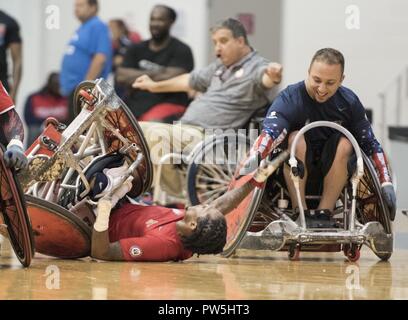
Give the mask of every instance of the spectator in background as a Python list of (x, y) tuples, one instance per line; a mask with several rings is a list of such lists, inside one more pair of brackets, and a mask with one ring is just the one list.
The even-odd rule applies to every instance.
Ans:
[[(111, 32), (112, 40), (113, 57), (112, 72), (116, 72), (117, 68), (120, 67), (123, 62), (123, 60), (129, 46), (133, 44), (140, 43), (141, 39), (140, 35), (136, 32), (131, 32), (128, 28), (124, 21), (120, 19), (111, 19), (109, 22), (109, 27)], [(115, 80), (115, 90), (118, 95), (123, 99), (125, 98), (125, 86), (119, 85)]]
[[(207, 67), (163, 81), (153, 81), (147, 74), (138, 78), (133, 85), (136, 88), (153, 92), (187, 92), (192, 89), (202, 94), (193, 101), (181, 119), (179, 125), (171, 125), (162, 123), (144, 122), (139, 123), (149, 146), (152, 160), (155, 166), (163, 155), (169, 152), (181, 153), (191, 149), (205, 138), (205, 129), (239, 129), (244, 127), (254, 113), (273, 100), (273, 88), (281, 82), (282, 74), (282, 65), (271, 62), (261, 56), (250, 46), (244, 26), (237, 20), (229, 18), (216, 24), (211, 30), (211, 38), (213, 42), (215, 55), (217, 59)], [(184, 183), (178, 170), (171, 164), (165, 164), (161, 169), (161, 184), (162, 190), (173, 196), (182, 197), (182, 187)], [(169, 144), (171, 150), (162, 147)]]
[(111, 32), (112, 40), (113, 56), (113, 60), (112, 71), (115, 72), (117, 67), (119, 67), (122, 63), (128, 47), (133, 44), (141, 42), (141, 36), (136, 32), (131, 32), (125, 23), (122, 19), (111, 19), (109, 22), (109, 27)]
[(73, 94), (76, 87), (79, 83), (85, 80), (94, 80), (101, 77), (107, 78), (111, 70), (112, 58), (112, 48), (109, 29), (107, 25), (100, 20), (97, 16), (98, 8), (98, 0), (75, 0), (75, 15), (81, 23), (81, 25), (69, 42), (68, 47), (63, 58), (60, 78), (61, 88), (61, 93), (69, 99), (69, 117), (67, 123), (68, 125), (74, 118)]
[[(19, 26), (16, 20), (2, 11), (0, 9), (0, 80), (3, 84), (5, 88), (10, 94), (11, 99), (16, 102), (17, 93), (21, 78), (22, 70), (22, 41), (20, 35)], [(12, 62), (12, 84), (9, 83), (8, 78), (7, 50), (10, 50)]]
[(36, 138), (41, 134), (43, 128), (42, 127), (44, 120), (50, 117), (54, 117), (59, 121), (65, 123), (68, 119), (68, 103), (67, 98), (62, 96), (59, 89), (60, 85), (59, 80), (59, 73), (53, 72), (48, 77), (47, 84), (39, 91), (30, 95), (26, 100), (24, 113), (25, 121), (28, 127), (28, 135), (27, 144), (31, 145)]
[[(176, 13), (172, 8), (162, 5), (158, 5), (153, 8), (150, 18), (150, 27), (151, 39), (129, 47), (125, 56), (123, 64), (116, 72), (116, 80), (130, 88), (133, 82), (140, 76), (146, 74), (150, 76), (154, 81), (166, 80), (193, 70), (194, 66), (193, 56), (190, 47), (170, 35), (170, 30), (176, 19)], [(172, 123), (172, 121), (178, 119), (184, 112), (189, 101), (187, 94), (183, 92), (161, 93), (153, 93), (135, 89), (131, 89), (130, 95), (125, 100), (135, 116), (140, 120), (145, 121), (155, 121)]]

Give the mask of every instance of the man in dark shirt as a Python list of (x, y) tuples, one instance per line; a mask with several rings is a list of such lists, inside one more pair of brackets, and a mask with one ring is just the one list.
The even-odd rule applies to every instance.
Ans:
[[(16, 20), (0, 10), (0, 80), (5, 88), (10, 94), (11, 99), (15, 102), (16, 100), (17, 93), (20, 82), (22, 70), (22, 41), (20, 35), (19, 26)], [(12, 72), (12, 84), (9, 84), (8, 77), (7, 52), (8, 48), (10, 51), (13, 65)]]
[(173, 9), (162, 5), (158, 5), (153, 8), (150, 18), (150, 30), (152, 38), (129, 47), (125, 56), (122, 67), (118, 68), (116, 75), (117, 82), (128, 86), (131, 90), (129, 96), (124, 100), (131, 109), (133, 113), (139, 120), (148, 121), (154, 120), (159, 121), (174, 114), (182, 115), (188, 103), (188, 97), (186, 93), (179, 92), (173, 93), (152, 93), (136, 89), (131, 89), (131, 86), (135, 79), (144, 74), (148, 75), (155, 80), (165, 80), (184, 73), (190, 72), (194, 67), (193, 56), (191, 50), (187, 45), (170, 35), (170, 30), (176, 19), (176, 14)]
[[(376, 140), (371, 126), (366, 116), (364, 108), (356, 94), (349, 89), (341, 85), (344, 78), (344, 57), (339, 51), (329, 48), (319, 50), (314, 56), (309, 69), (309, 75), (306, 80), (289, 86), (279, 94), (269, 109), (265, 119), (262, 132), (253, 146), (245, 168), (265, 157), (289, 135), (288, 144), (290, 148), (296, 134), (306, 123), (322, 120), (335, 122), (341, 125), (351, 132), (356, 139), (361, 149), (372, 159), (377, 171), (384, 199), (389, 209), (392, 221), (396, 211), (396, 198), (386, 157), (380, 143)], [(323, 193), (318, 209), (333, 211), (336, 202), (348, 178), (347, 164), (353, 151), (350, 141), (335, 130), (327, 127), (311, 129), (300, 139), (296, 149), (296, 157), (306, 164), (304, 178), (299, 182), (303, 208), (307, 208), (305, 200), (305, 188), (308, 175), (316, 174), (323, 179)], [(286, 165), (284, 172), (294, 208), (298, 205), (294, 186), (290, 176), (289, 169)]]

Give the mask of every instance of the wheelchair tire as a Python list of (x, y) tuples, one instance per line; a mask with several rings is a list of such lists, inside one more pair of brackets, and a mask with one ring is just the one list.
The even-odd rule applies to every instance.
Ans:
[[(381, 223), (386, 233), (390, 235), (393, 239), (392, 223), (389, 212), (381, 193), (381, 187), (376, 171), (372, 162), (369, 157), (362, 152), (365, 169), (365, 173), (360, 182), (357, 192), (357, 198), (358, 202), (357, 209), (357, 218), (364, 224), (371, 221), (377, 221)], [(378, 253), (374, 252), (381, 260), (386, 261), (391, 257), (392, 251), (385, 253)]]
[[(208, 202), (219, 197), (226, 192), (234, 174), (236, 167), (247, 153), (238, 154), (241, 148), (245, 146), (244, 150), (247, 151), (250, 147), (249, 140), (246, 136), (238, 134), (226, 134), (207, 141), (204, 143), (200, 150), (194, 154), (187, 169), (187, 186), (188, 198), (191, 205), (196, 205)], [(217, 155), (220, 145), (227, 158), (227, 164), (209, 164), (201, 163), (201, 160), (208, 158), (208, 155)], [(236, 159), (232, 159), (232, 157), (228, 157), (229, 153), (224, 150), (235, 152), (239, 146)], [(235, 149), (232, 149), (230, 141), (235, 139), (236, 144)], [(229, 164), (229, 159), (236, 163), (231, 166)]]
[(91, 93), (92, 89), (96, 86), (94, 81), (82, 81), (76, 88), (73, 95), (73, 104), (74, 108), (73, 112), (75, 118), (81, 111), (82, 107), (80, 91), (84, 89), (87, 93)]
[(4, 149), (3, 145), (0, 145), (0, 191), (0, 208), (3, 215), (4, 221), (8, 228), (9, 239), (17, 258), (24, 267), (28, 267), (30, 264), (35, 252), (34, 238), (33, 235), (30, 220), (26, 210), (26, 205), (23, 192), (13, 169), (6, 166), (3, 159), (4, 157)]
[[(105, 118), (110, 124), (119, 128), (122, 134), (131, 141), (137, 143), (143, 152), (144, 160), (142, 163), (145, 172), (140, 172), (137, 170), (142, 180), (143, 185), (137, 190), (132, 190), (130, 196), (137, 197), (150, 189), (153, 177), (153, 166), (150, 157), (150, 151), (147, 143), (143, 135), (143, 132), (133, 114), (122, 100), (118, 97), (121, 102), (121, 109), (114, 111), (110, 111)], [(74, 116), (76, 117), (80, 112), (83, 106), (81, 100), (82, 96), (80, 94), (81, 90), (84, 90), (90, 94), (95, 86), (95, 81), (82, 81), (76, 88), (73, 95), (74, 105)], [(117, 151), (122, 146), (111, 144), (109, 152)], [(106, 135), (106, 139), (109, 140), (109, 135)], [(135, 160), (136, 156), (131, 158)], [(133, 188), (137, 189), (137, 187)]]
[(42, 254), (63, 259), (73, 259), (82, 258), (90, 255), (91, 251), (92, 228), (77, 216), (59, 205), (30, 195), (25, 195), (28, 211), (30, 215), (37, 244), (36, 251)]

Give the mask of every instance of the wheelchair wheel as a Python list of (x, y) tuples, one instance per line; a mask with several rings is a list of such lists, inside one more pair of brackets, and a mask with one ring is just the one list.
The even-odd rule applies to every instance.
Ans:
[(92, 230), (90, 226), (73, 213), (56, 204), (25, 194), (27, 206), (27, 210), (31, 219), (36, 242), (36, 251), (46, 255), (64, 259), (74, 259), (89, 256), (91, 251), (91, 244)]
[(1, 144), (0, 151), (0, 177), (1, 181), (0, 188), (1, 192), (0, 199), (0, 207), (4, 220), (4, 222), (7, 226), (10, 242), (17, 257), (20, 262), (24, 267), (28, 267), (30, 264), (35, 251), (34, 248), (34, 240), (32, 232), (30, 220), (26, 211), (26, 205), (24, 200), (24, 196), (13, 169), (7, 168), (3, 159), (4, 148)]
[[(122, 136), (126, 138), (131, 143), (135, 143), (141, 150), (144, 156), (144, 159), (137, 169), (140, 180), (140, 184), (136, 185), (136, 178), (134, 181), (134, 187), (129, 196), (136, 197), (150, 189), (153, 177), (153, 167), (151, 162), (149, 149), (140, 127), (137, 121), (125, 103), (117, 97), (121, 102), (121, 107), (114, 111), (108, 111), (104, 119), (112, 126), (118, 129)], [(95, 86), (95, 82), (91, 81), (84, 81), (77, 86), (74, 93), (74, 115), (77, 116), (80, 112), (82, 108), (86, 107), (88, 103), (94, 98), (92, 92)], [(117, 151), (123, 146), (123, 142), (108, 129), (104, 129), (104, 137), (108, 148), (108, 152), (113, 152)], [(134, 162), (137, 156), (135, 152), (131, 151), (129, 155)]]
[[(92, 81), (82, 81), (76, 88), (73, 95), (74, 117), (75, 117), (80, 113), (82, 108), (92, 99), (92, 91), (96, 84)], [(84, 95), (86, 95), (86, 97), (82, 96), (80, 91), (84, 91)]]
[[(377, 221), (381, 223), (386, 233), (392, 236), (393, 238), (392, 225), (389, 212), (381, 193), (381, 188), (376, 171), (369, 157), (362, 153), (365, 167), (364, 175), (359, 184), (357, 192), (357, 200), (356, 215), (360, 223), (365, 224), (371, 221)], [(386, 261), (392, 256), (392, 248), (391, 251), (386, 253), (375, 253), (380, 259)]]
[[(264, 193), (264, 189), (255, 188), (236, 208), (225, 216), (227, 223), (227, 237), (226, 244), (222, 253), (220, 254), (226, 257), (233, 255), (238, 246), (246, 234), (246, 231), (250, 228), (252, 223), (258, 212), (258, 208)], [(232, 183), (234, 189), (244, 184), (249, 182), (250, 177), (243, 177), (243, 178)]]
[(201, 149), (195, 153), (187, 169), (187, 185), (188, 197), (191, 205), (195, 205), (208, 203), (221, 196), (227, 191), (238, 164), (245, 158), (247, 150), (250, 148), (249, 140), (246, 136), (237, 134), (227, 134), (222, 136), (216, 137), (212, 140), (211, 139), (204, 143)]

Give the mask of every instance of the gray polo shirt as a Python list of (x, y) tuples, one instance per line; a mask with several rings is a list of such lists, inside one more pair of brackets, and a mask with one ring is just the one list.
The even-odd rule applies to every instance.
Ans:
[(218, 60), (201, 70), (193, 71), (190, 75), (190, 80), (189, 85), (194, 89), (203, 93), (190, 104), (185, 114), (180, 120), (182, 123), (199, 126), (205, 128), (217, 128), (226, 129), (231, 128), (235, 129), (244, 127), (254, 112), (272, 101), (272, 89), (266, 89), (262, 83), (262, 77), (265, 69), (268, 65), (269, 61), (259, 55), (256, 51), (252, 51), (235, 64), (227, 68)]

